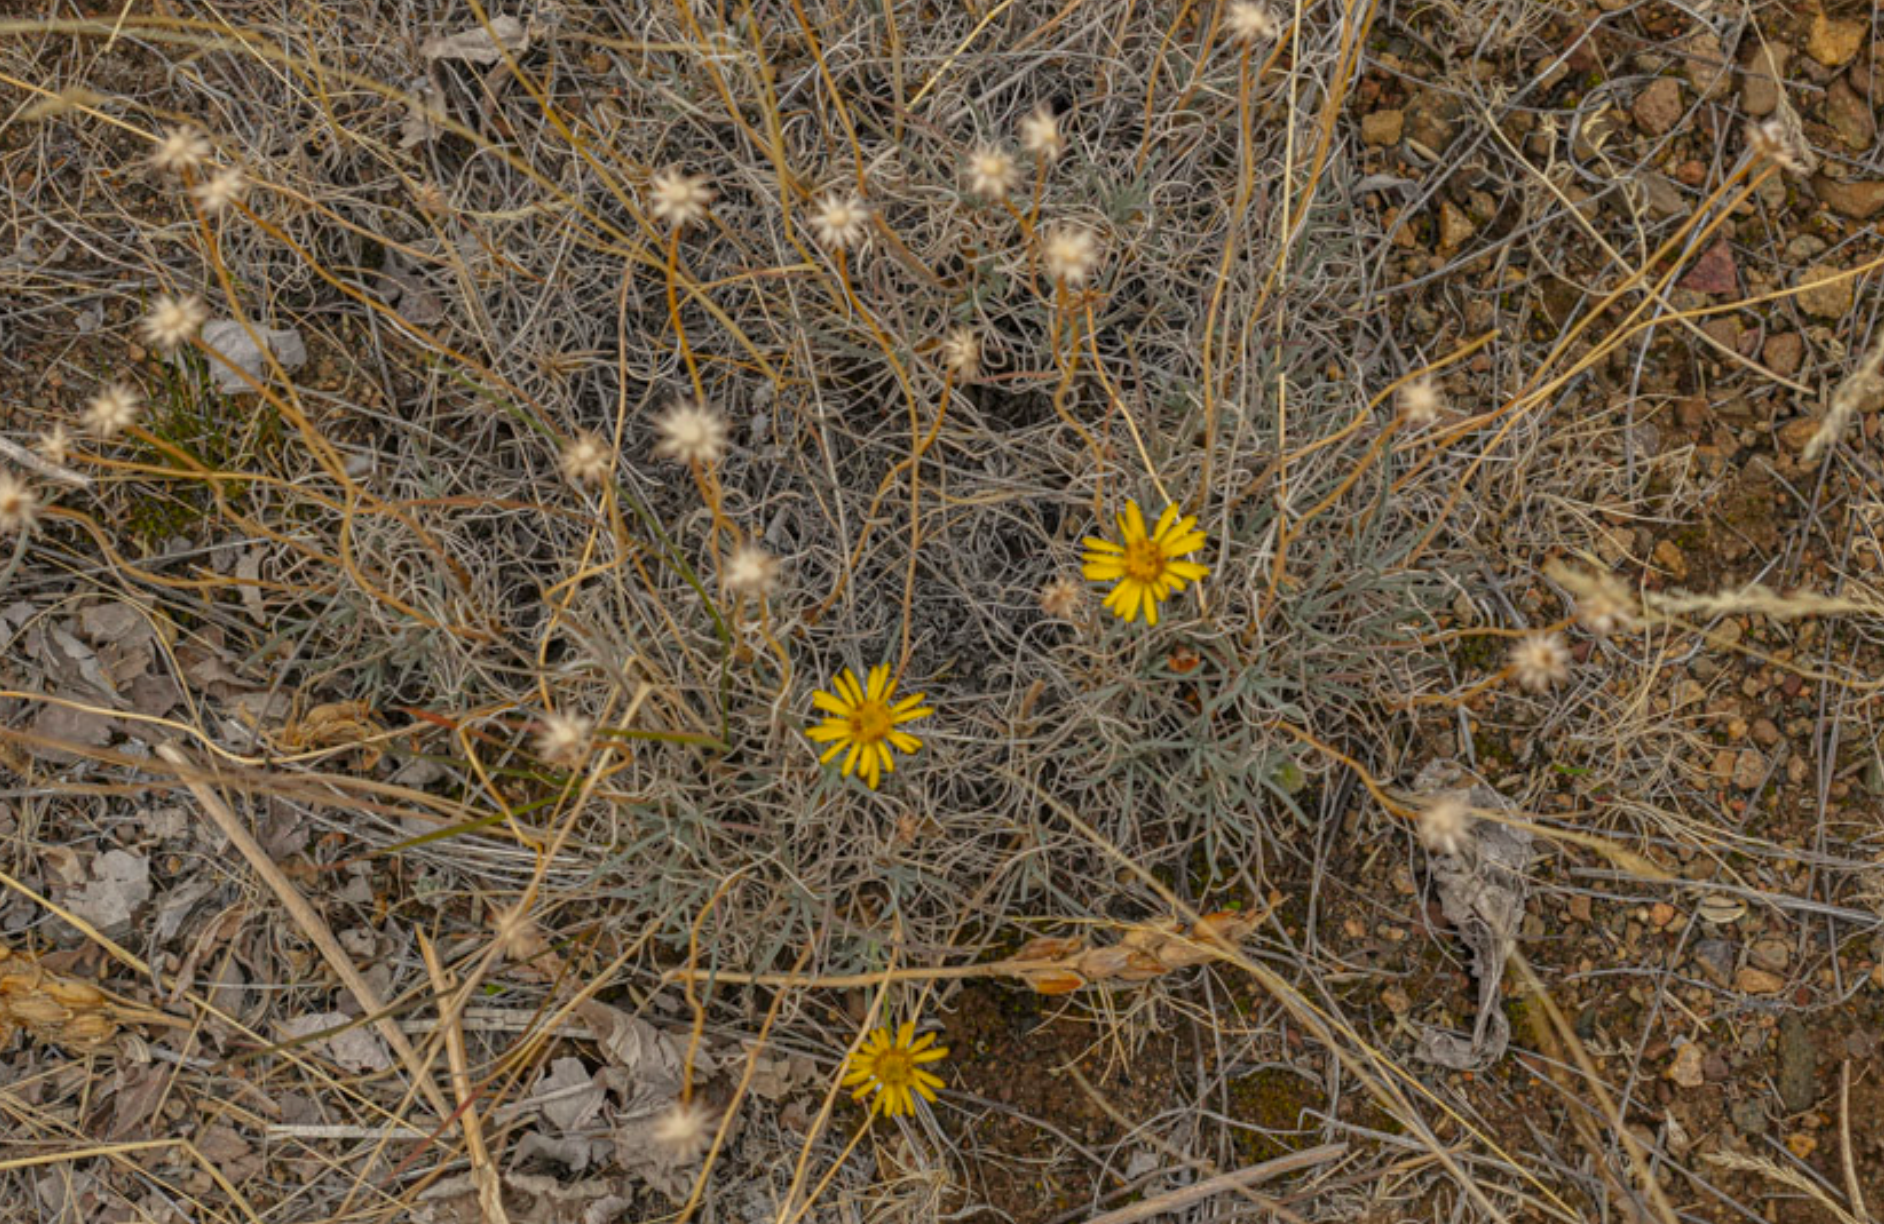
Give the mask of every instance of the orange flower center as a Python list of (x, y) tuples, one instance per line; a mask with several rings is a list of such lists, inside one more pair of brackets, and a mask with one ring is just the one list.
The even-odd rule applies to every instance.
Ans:
[(885, 738), (894, 726), (889, 708), (884, 702), (873, 700), (867, 700), (848, 717), (848, 730), (851, 739), (861, 743), (875, 743)]
[(1165, 559), (1156, 542), (1147, 538), (1131, 541), (1125, 545), (1123, 565), (1127, 576), (1142, 583), (1153, 583), (1163, 575)]
[(909, 1051), (899, 1048), (893, 1048), (877, 1055), (872, 1067), (873, 1074), (882, 1084), (892, 1087), (901, 1087), (912, 1082), (913, 1060)]

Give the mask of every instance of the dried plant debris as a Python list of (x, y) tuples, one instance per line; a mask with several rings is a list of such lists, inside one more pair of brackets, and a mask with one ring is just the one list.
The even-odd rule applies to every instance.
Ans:
[(110, 998), (96, 987), (47, 970), (30, 954), (0, 946), (0, 1044), (17, 1028), (33, 1038), (77, 1052), (96, 1050), (108, 1045), (119, 1034), (118, 1009)]
[[(1510, 1024), (1500, 1004), (1500, 990), (1508, 956), (1515, 947), (1529, 890), (1527, 875), (1532, 855), (1532, 834), (1492, 818), (1475, 821), (1471, 836), (1454, 843), (1455, 852), (1438, 851), (1431, 858), (1432, 878), (1445, 916), (1472, 952), (1472, 973), (1478, 984), (1477, 1014), (1469, 1038), (1431, 1027), (1421, 1032), (1416, 1052), (1421, 1059), (1456, 1070), (1480, 1071), (1502, 1058), (1510, 1040)], [(1456, 762), (1434, 761), (1421, 771), (1415, 789), (1425, 795), (1461, 799), (1476, 812), (1500, 812), (1509, 807), (1493, 789), (1470, 779)]]
[(1219, 959), (1221, 947), (1232, 947), (1251, 932), (1261, 920), (1261, 915), (1234, 910), (1205, 915), (1192, 927), (1177, 921), (1130, 930), (1117, 944), (1097, 946), (1077, 937), (1038, 937), (1023, 945), (1006, 965), (991, 966), (991, 971), (1016, 973), (1036, 992), (1049, 995), (1067, 994), (1094, 985), (1129, 985), (1147, 982), (1179, 969)]

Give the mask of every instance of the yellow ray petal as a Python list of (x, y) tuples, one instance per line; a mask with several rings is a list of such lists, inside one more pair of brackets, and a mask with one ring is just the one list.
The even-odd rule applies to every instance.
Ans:
[(829, 764), (839, 753), (843, 752), (847, 745), (844, 741), (840, 741), (834, 744), (820, 756), (820, 764)]
[(1083, 537), (1083, 544), (1087, 549), (1100, 552), (1122, 555), (1124, 550), (1123, 546), (1110, 540), (1092, 536)]
[(1174, 503), (1166, 506), (1159, 516), (1150, 534), (1152, 539), (1160, 540), (1178, 517), (1178, 508)]
[(1083, 565), (1081, 571), (1083, 577), (1090, 581), (1101, 582), (1115, 581), (1126, 574), (1122, 561), (1115, 559), (1104, 559), (1096, 561), (1090, 561)]
[(816, 708), (839, 717), (847, 716), (854, 711), (854, 707), (833, 694), (819, 690), (813, 693), (813, 703)]
[(1198, 581), (1209, 574), (1209, 567), (1199, 563), (1180, 560), (1171, 560), (1166, 563), (1167, 572), (1185, 580)]
[(1136, 501), (1129, 501), (1126, 508), (1127, 523), (1129, 528), (1125, 537), (1128, 541), (1146, 538), (1148, 534), (1145, 521), (1140, 507)]
[(870, 669), (868, 676), (868, 683), (866, 691), (866, 699), (880, 699), (883, 695), (884, 684), (888, 677), (889, 669), (887, 664), (880, 664)]
[(896, 730), (892, 730), (888, 737), (890, 743), (903, 753), (913, 755), (921, 748), (922, 742), (918, 737)]

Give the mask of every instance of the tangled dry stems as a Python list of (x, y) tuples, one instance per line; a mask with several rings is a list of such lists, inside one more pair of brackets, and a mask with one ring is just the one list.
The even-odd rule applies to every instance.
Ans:
[[(1532, 336), (1533, 297), (1455, 302), (1456, 325), (1409, 328), (1395, 299), (1426, 285), (1376, 283), (1395, 233), (1358, 220), (1355, 159), (1325, 139), (1352, 83), (1351, 32), (1324, 10), (1230, 5), (1223, 43), (1136, 22), (1118, 39), (1105, 8), (1013, 5), (1020, 50), (982, 54), (972, 13), (892, 23), (890, 10), (717, 28), (692, 10), (544, 12), (512, 61), (411, 63), (389, 11), (329, 24), (255, 12), (234, 35), (137, 17), (106, 66), (193, 57), (194, 73), (129, 99), (123, 124), (89, 102), (48, 109), (27, 139), (71, 154), (20, 203), (49, 233), (82, 232), (86, 259), (38, 269), (6, 324), (17, 366), (72, 389), (23, 422), (96, 478), (96, 494), (39, 492), (59, 516), (35, 526), (10, 593), (48, 601), (78, 573), (260, 663), (256, 682), (381, 711), (391, 808), (356, 812), (287, 782), (339, 768), (360, 737), (279, 749), (208, 716), (185, 723), (199, 750), (248, 760), (302, 819), (373, 851), (398, 845), (418, 877), (396, 902), (477, 954), (486, 914), (525, 902), (546, 931), (627, 956), (618, 981), (649, 988), (672, 956), (722, 969), (844, 975), (1011, 950), (1044, 923), (1166, 920), (1166, 903), (1117, 869), (1108, 847), (1172, 881), (1186, 904), (1266, 898), (1271, 878), (1315, 879), (1360, 776), (1403, 785), (1450, 732), (1415, 711), (1463, 709), (1474, 683), (1444, 644), (1530, 631), (1526, 688), (1480, 713), (1534, 765), (1545, 756), (1625, 795), (1592, 831), (1629, 842), (1720, 841), (1692, 818), (1691, 731), (1649, 711), (1660, 645), (1622, 639), (1624, 613), (1597, 614), (1597, 661), (1573, 669), (1534, 569), (1551, 550), (1601, 551), (1617, 519), (1687, 515), (1703, 497), (1679, 455), (1642, 453), (1634, 417), (1582, 413), (1593, 368), (1619, 374), (1642, 405), (1641, 363), (1509, 338), (1461, 377), (1470, 335)], [(1211, 579), (1153, 635), (1111, 624), (1072, 577), (1080, 538), (1106, 510), (1168, 493), (1209, 530)], [(882, 660), (941, 707), (921, 756), (876, 795), (838, 781), (802, 739), (815, 679)], [(1582, 213), (1519, 152), (1485, 133), (1456, 145), (1400, 201), (1404, 218), (1468, 164), (1529, 218), (1499, 241), (1435, 261), (1431, 283), (1491, 254), (1550, 269)], [(216, 316), (302, 330), (317, 355), (312, 379), (264, 366), (257, 397), (210, 394), (195, 292)], [(102, 24), (61, 20), (7, 26), (8, 71), (27, 81), (112, 35)], [(783, 997), (776, 1040), (830, 1055), (849, 1037), (814, 994)], [(1278, 1012), (1238, 1018), (1207, 1010), (1220, 1066), (1258, 1047)], [(1323, 963), (1272, 932), (1256, 953), (1313, 998)], [(1460, 1194), (1476, 1208), (1515, 1200), (1519, 1169), (1488, 1158)], [(1410, 809), (1370, 808), (1351, 833), (1411, 851)], [(1617, 279), (1641, 270), (1673, 224), (1607, 250)], [(1316, 1035), (1391, 1079), (1338, 1012)], [(186, 509), (174, 527), (135, 538), (136, 510), (160, 498)], [(1526, 104), (1464, 77), (1462, 102), (1496, 117)], [(303, 984), (275, 998), (281, 1013), (325, 1011), (324, 989)], [(1458, 18), (1522, 41), (1522, 25), (1481, 4)], [(1236, 1125), (1204, 1117), (1195, 1141), (1224, 1157)], [(1096, 840), (1055, 819), (1038, 792), (1090, 817)], [(1428, 811), (1422, 835), (1443, 850), (1468, 835)], [(76, 313), (93, 319), (85, 358), (61, 355)], [(427, 980), (414, 951), (389, 963), (395, 987)], [(412, 801), (443, 793), (465, 810), (453, 821)], [(125, 356), (138, 331), (169, 363)], [(737, 1025), (735, 1003), (711, 998), (714, 1025)], [(319, 64), (349, 101), (312, 89)], [(1679, 604), (1669, 614), (1769, 608)]]

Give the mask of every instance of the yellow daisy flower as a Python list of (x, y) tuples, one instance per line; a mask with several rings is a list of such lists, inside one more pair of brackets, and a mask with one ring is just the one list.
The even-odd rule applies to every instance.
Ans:
[(1179, 559), (1204, 547), (1206, 534), (1196, 529), (1195, 516), (1179, 516), (1178, 506), (1167, 506), (1149, 533), (1137, 502), (1127, 502), (1126, 513), (1118, 517), (1122, 543), (1087, 536), (1081, 573), (1090, 581), (1117, 583), (1102, 602), (1120, 618), (1133, 622), (1141, 611), (1149, 625), (1157, 624), (1159, 604), (1186, 584), (1202, 579), (1210, 570), (1203, 564)]
[(892, 747), (905, 754), (914, 754), (922, 746), (919, 738), (898, 729), (901, 724), (933, 714), (933, 709), (922, 706), (922, 693), (891, 703), (896, 684), (890, 679), (888, 663), (869, 670), (867, 683), (861, 685), (849, 667), (834, 678), (831, 692), (814, 692), (813, 704), (829, 716), (806, 732), (812, 740), (830, 745), (819, 760), (827, 764), (847, 749), (841, 772), (846, 777), (858, 772), (869, 787), (876, 790), (881, 774), (893, 771)]
[(874, 1031), (851, 1057), (842, 1085), (854, 1089), (853, 1099), (859, 1101), (875, 1093), (871, 1108), (893, 1116), (914, 1114), (916, 1094), (930, 1102), (936, 1101), (935, 1090), (944, 1086), (942, 1079), (923, 1068), (947, 1056), (948, 1049), (934, 1045), (935, 1033), (915, 1036), (915, 1020), (908, 1020), (893, 1032), (888, 1026)]

